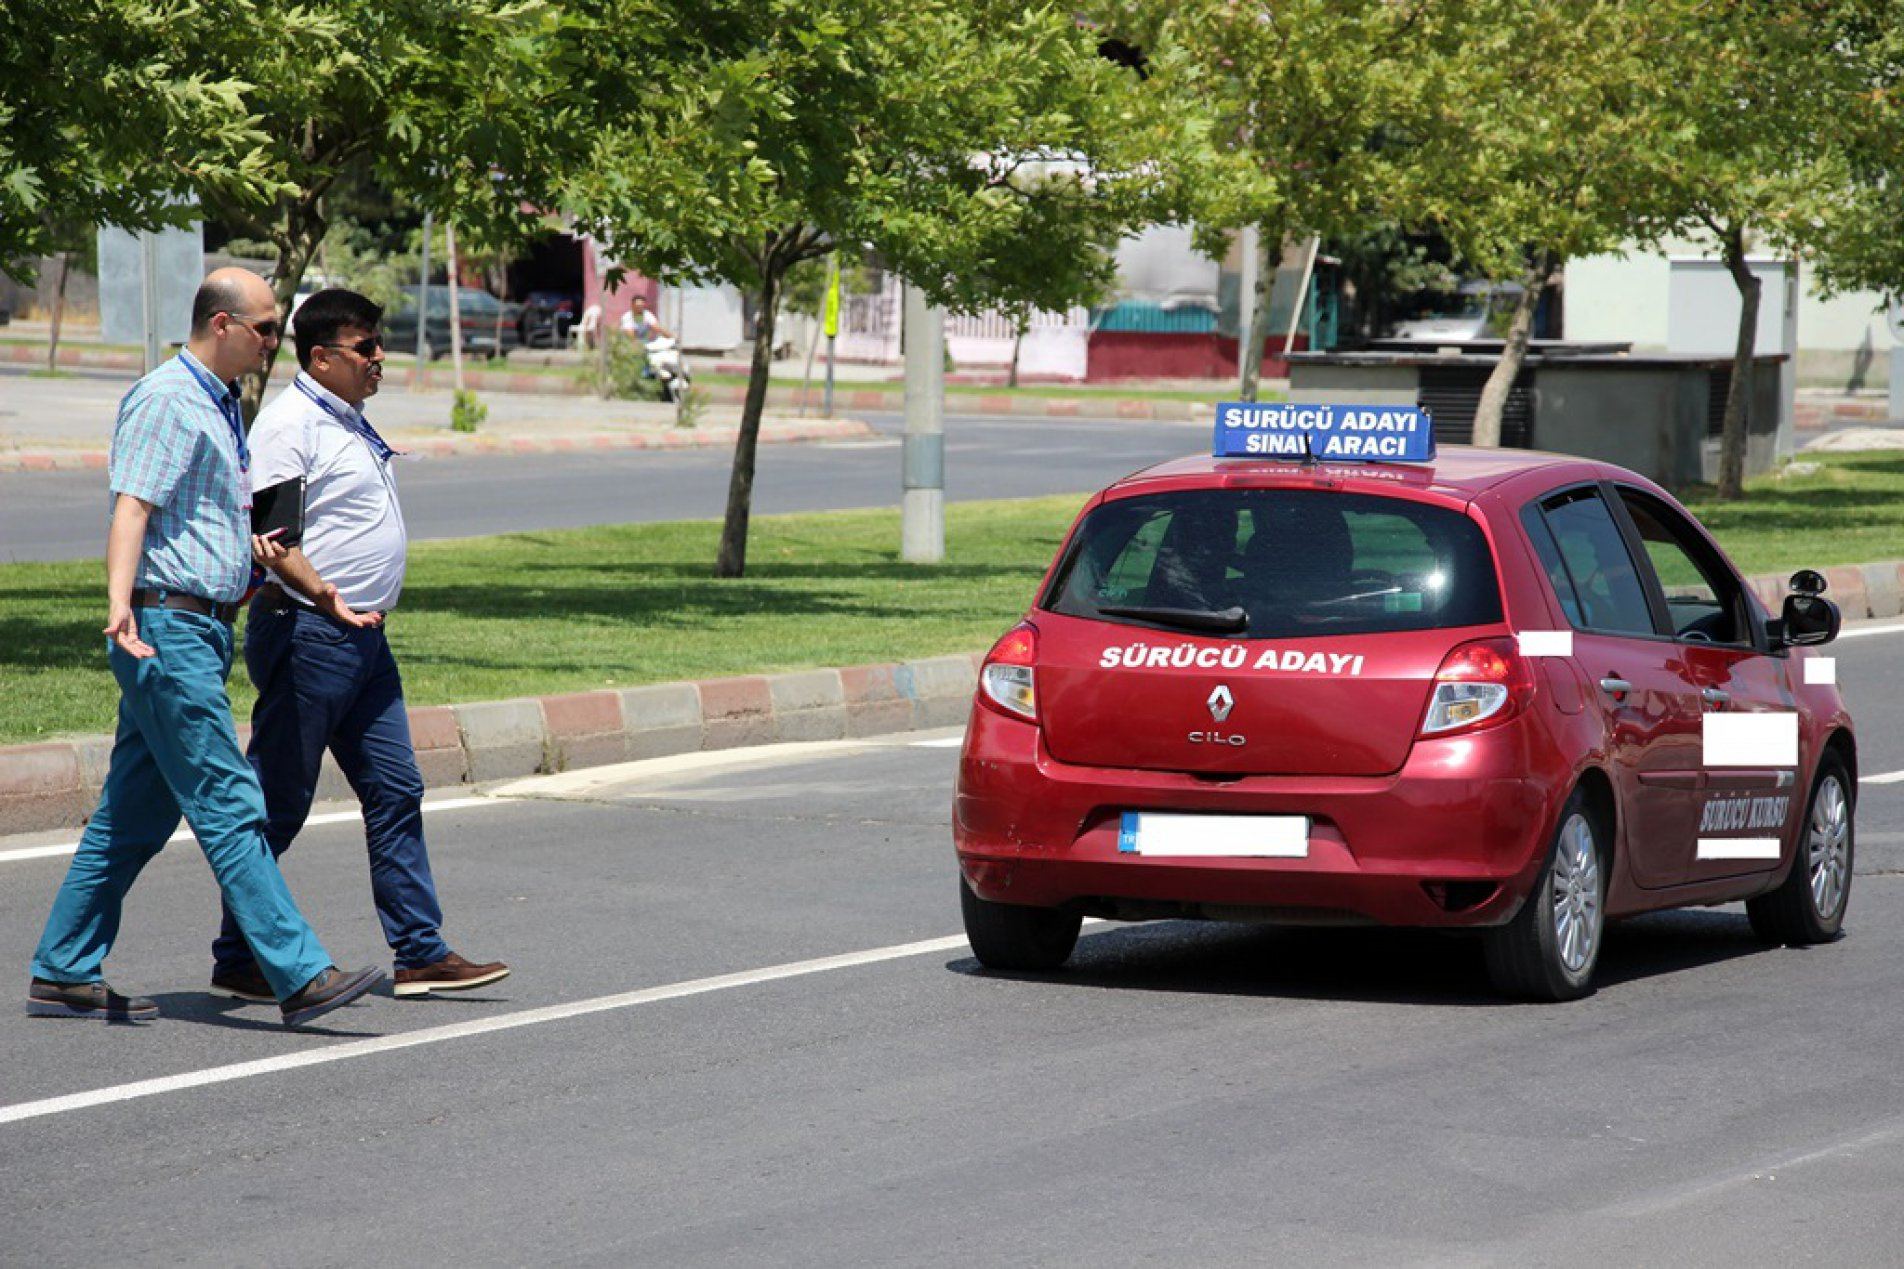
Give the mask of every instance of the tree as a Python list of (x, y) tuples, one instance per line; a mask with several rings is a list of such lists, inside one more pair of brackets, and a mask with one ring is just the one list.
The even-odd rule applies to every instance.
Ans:
[(1239, 4), (1226, 0), (1126, 0), (1109, 5), (1105, 27), (1128, 43), (1146, 47), (1166, 38), (1180, 42), (1187, 60), (1157, 66), (1153, 77), (1166, 83), (1188, 70), (1218, 112), (1220, 147), (1176, 156), (1196, 192), (1192, 213), (1205, 249), (1218, 255), (1229, 233), (1255, 225), (1260, 252), (1253, 324), (1241, 337), (1242, 397), (1253, 401), (1269, 324), (1269, 300), (1284, 241), (1294, 234), (1354, 234), (1395, 206), (1395, 162), (1409, 129), (1432, 115), (1430, 107), (1444, 87), (1428, 72), (1461, 7), (1450, 0), (1281, 0), (1274, 4)]
[(1845, 200), (1811, 235), (1815, 277), (1827, 295), (1855, 289), (1876, 290), (1893, 302), (1904, 297), (1904, 0), (1874, 0), (1839, 7), (1839, 45), (1850, 57), (1851, 90), (1842, 101), (1837, 128), (1844, 162)]
[(1748, 250), (1766, 248), (1787, 256), (1832, 239), (1852, 203), (1847, 138), (1856, 133), (1873, 88), (1871, 55), (1896, 39), (1895, 28), (1883, 30), (1886, 9), (1897, 15), (1888, 0), (1814, 0), (1792, 5), (1762, 0), (1723, 0), (1717, 3), (1686, 4), (1675, 22), (1687, 61), (1684, 77), (1671, 86), (1668, 107), (1681, 122), (1665, 149), (1676, 214), (1669, 227), (1696, 234), (1718, 251), (1741, 296), (1741, 311), (1724, 417), (1717, 496), (1723, 500), (1741, 497), (1761, 284), (1748, 265)]
[[(231, 109), (251, 127), (240, 137), (212, 132), (181, 141), (182, 160), (165, 174), (194, 191), (208, 210), (237, 233), (271, 244), (276, 255), (269, 275), (281, 312), (288, 317), (298, 284), (329, 229), (328, 196), (366, 171), (391, 194), (438, 213), (486, 243), (535, 232), (556, 180), (586, 155), (597, 112), (637, 108), (632, 84), (653, 70), (647, 50), (671, 31), (658, 0), (343, 0), (312, 7), (297, 0), (229, 0), (224, 5), (183, 7), (167, 19), (180, 64), (210, 82), (236, 84)], [(269, 364), (246, 384), (247, 407), (254, 412), (270, 370)], [(249, 179), (224, 178), (240, 150), (250, 159)]]
[(1499, 445), (1507, 397), (1523, 365), (1539, 300), (1566, 259), (1606, 251), (1656, 232), (1673, 208), (1661, 169), (1662, 147), (1675, 126), (1669, 88), (1687, 73), (1683, 33), (1675, 19), (1690, 12), (1671, 0), (1588, 0), (1558, 5), (1545, 0), (1476, 0), (1464, 8), (1460, 38), (1444, 64), (1465, 91), (1436, 99), (1437, 118), (1408, 157), (1405, 185), (1416, 213), (1440, 229), (1467, 266), (1491, 279), (1520, 284), (1501, 355), (1483, 389), (1474, 424), (1474, 445)]
[(743, 574), (757, 444), (782, 293), (790, 270), (844, 243), (863, 244), (935, 302), (958, 310), (1007, 301), (1062, 308), (1112, 271), (1108, 242), (1170, 201), (1170, 173), (1158, 159), (1199, 139), (1198, 117), (1096, 53), (1097, 37), (1060, 9), (1029, 9), (1006, 0), (713, 0), (698, 7), (691, 25), (699, 46), (669, 72), (668, 111), (619, 118), (604, 135), (599, 156), (563, 201), (625, 261), (652, 277), (724, 279), (750, 295), (756, 315), (751, 367), (730, 482), (716, 574), (729, 578)]
[(214, 72), (193, 61), (191, 24), (159, 0), (112, 0), (76, 5), (54, 0), (8, 0), (0, 9), (0, 261), (29, 278), (39, 254), (69, 248), (72, 227), (107, 223), (145, 230), (196, 218), (176, 197), (186, 189), (224, 193), (274, 188), (265, 133), (245, 102), (242, 74)]

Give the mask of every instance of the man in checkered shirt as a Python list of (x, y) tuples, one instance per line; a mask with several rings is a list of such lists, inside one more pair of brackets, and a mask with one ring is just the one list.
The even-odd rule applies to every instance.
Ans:
[(199, 841), (220, 888), (278, 1001), (286, 1024), (298, 1026), (358, 998), (383, 978), (378, 969), (339, 971), (297, 908), (264, 838), (265, 810), (259, 783), (238, 745), (225, 685), (233, 653), (233, 620), (254, 563), (276, 562), (284, 551), (250, 534), (249, 456), (235, 382), (277, 346), (280, 330), (274, 294), (260, 277), (242, 269), (221, 269), (209, 275), (195, 297), (191, 336), (182, 353), (141, 379), (121, 403), (110, 459), (112, 514), (107, 547), (109, 663), (121, 690), (118, 727), (102, 795), (62, 884), (33, 960), (29, 1015), (135, 1021), (158, 1016), (154, 1002), (115, 993), (103, 980), (102, 965), (116, 937), (124, 897), (143, 866), (163, 848), (183, 815)]

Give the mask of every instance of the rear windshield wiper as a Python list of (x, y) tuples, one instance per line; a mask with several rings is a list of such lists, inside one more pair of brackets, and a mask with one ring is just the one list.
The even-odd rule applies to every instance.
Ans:
[(1240, 633), (1248, 627), (1249, 617), (1244, 609), (1236, 606), (1217, 611), (1168, 607), (1128, 606), (1101, 606), (1096, 610), (1103, 615), (1127, 617), (1187, 630), (1220, 634)]

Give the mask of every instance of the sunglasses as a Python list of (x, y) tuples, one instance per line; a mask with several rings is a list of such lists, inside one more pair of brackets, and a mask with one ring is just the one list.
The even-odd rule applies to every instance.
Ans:
[(257, 320), (233, 313), (225, 313), (230, 320), (248, 328), (261, 339), (271, 339), (280, 336), (280, 323), (276, 320)]
[(384, 336), (374, 335), (348, 344), (336, 343), (326, 343), (319, 346), (331, 349), (348, 350), (366, 359), (385, 347)]

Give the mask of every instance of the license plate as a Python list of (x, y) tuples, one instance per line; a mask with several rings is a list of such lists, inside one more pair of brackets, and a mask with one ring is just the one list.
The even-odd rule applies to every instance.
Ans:
[(1152, 857), (1261, 858), (1299, 859), (1308, 857), (1309, 818), (1301, 816), (1239, 816), (1128, 812), (1123, 813), (1119, 838), (1119, 852)]

